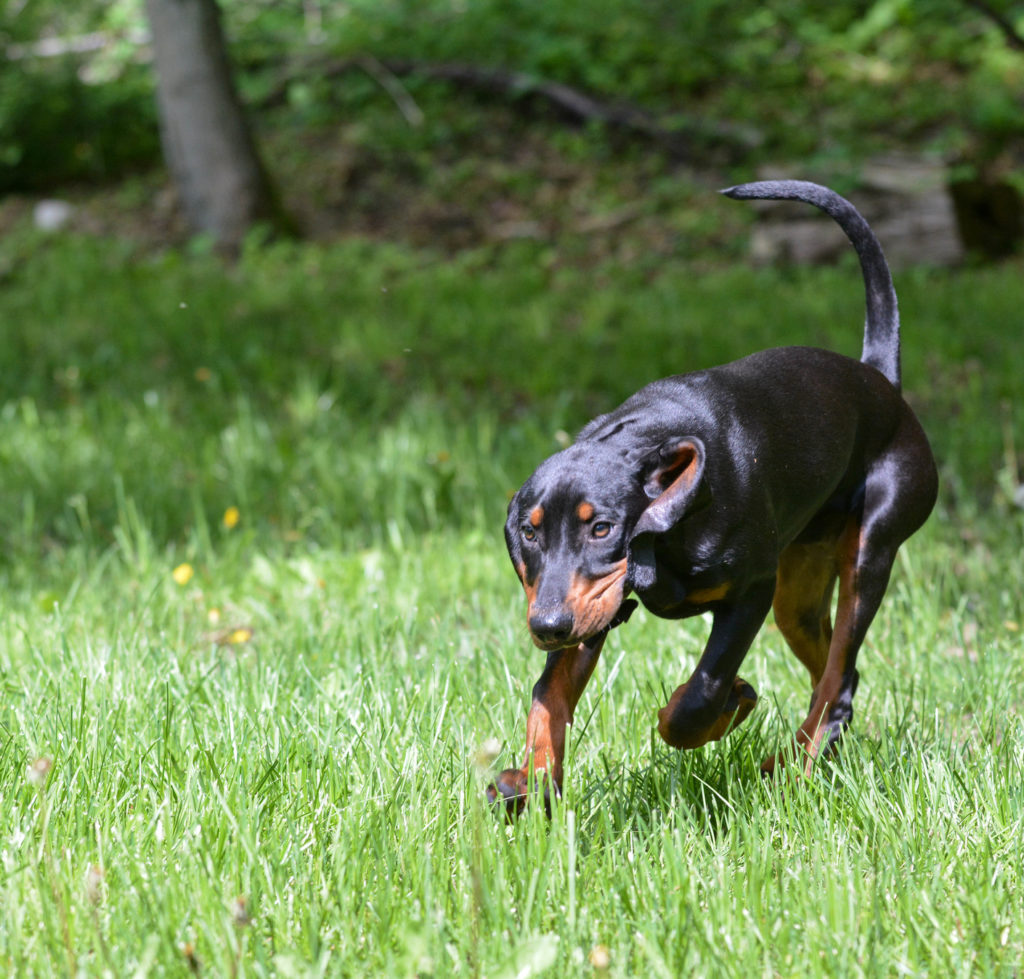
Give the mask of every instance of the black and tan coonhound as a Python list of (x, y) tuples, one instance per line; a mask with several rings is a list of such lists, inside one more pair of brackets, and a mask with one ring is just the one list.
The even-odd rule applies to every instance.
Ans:
[[(815, 205), (836, 220), (856, 249), (864, 276), (867, 312), (861, 360), (806, 346), (767, 349), (726, 365), (655, 381), (585, 427), (573, 445), (545, 460), (511, 499), (505, 531), (508, 550), (528, 598), (528, 625), (534, 643), (548, 655), (528, 716), (524, 766), (502, 772), (487, 794), (513, 815), (526, 803), (532, 771), (555, 792), (561, 786), (566, 730), (610, 629), (627, 619), (639, 600), (656, 616), (677, 619), (709, 611), (713, 618), (707, 645), (689, 680), (677, 688), (659, 714), (658, 733), (673, 748), (694, 748), (721, 737), (750, 714), (758, 695), (737, 671), (771, 607), (781, 634), (810, 673), (813, 692), (809, 712), (795, 735), (806, 765), (834, 746), (851, 719), (857, 680), (856, 657), (885, 591), (898, 547), (926, 521), (937, 496), (937, 472), (927, 438), (900, 390), (900, 333), (896, 294), (881, 247), (866, 221), (848, 201), (826, 188), (804, 181), (767, 181), (736, 186), (723, 192), (734, 199), (793, 199)], [(781, 753), (763, 763), (768, 773), (787, 756)]]

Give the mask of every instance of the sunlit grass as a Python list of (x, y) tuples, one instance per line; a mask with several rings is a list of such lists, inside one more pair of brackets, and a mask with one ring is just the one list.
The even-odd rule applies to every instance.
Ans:
[[(25, 597), (9, 606), (0, 636), (3, 678), (3, 960), (13, 972), (61, 971), (70, 957), (84, 970), (123, 973), (144, 964), (179, 973), (189, 948), (207, 971), (514, 975), (527, 965), (589, 975), (594, 948), (607, 950), (612, 974), (755, 973), (1011, 973), (1020, 962), (1024, 810), (1019, 636), (1004, 622), (981, 625), (965, 647), (966, 611), (934, 616), (924, 575), (939, 575), (942, 545), (933, 529), (913, 545), (919, 577), (900, 576), (864, 656), (858, 716), (841, 758), (806, 782), (764, 783), (757, 762), (790, 733), (806, 705), (806, 680), (772, 628), (762, 634), (744, 671), (765, 696), (747, 730), (699, 752), (677, 755), (653, 736), (653, 711), (692, 661), (707, 624), (664, 624), (641, 614), (615, 636), (583, 701), (570, 753), (565, 797), (548, 825), (540, 807), (510, 828), (486, 809), (477, 756), (489, 738), (504, 741), (498, 765), (519, 756), (528, 692), (541, 663), (523, 635), (521, 606), (498, 543), (473, 535), (420, 537), (412, 547), (344, 551), (249, 547), (229, 556), (196, 548), (194, 577), (179, 585), (170, 556), (140, 565), (108, 553), (96, 575), (46, 614)], [(29, 767), (41, 757), (53, 763), (44, 787), (35, 784)]]
[[(762, 696), (753, 718), (725, 741), (686, 755), (667, 750), (654, 733), (655, 711), (692, 666), (708, 630), (705, 620), (667, 623), (641, 612), (613, 635), (576, 715), (563, 802), (509, 827), (484, 805), (487, 778), (520, 757), (530, 690), (542, 667), (500, 535), (506, 497), (558, 438), (647, 378), (776, 342), (828, 342), (856, 351), (860, 298), (850, 269), (796, 275), (728, 273), (580, 291), (569, 273), (547, 280), (531, 266), (483, 265), (472, 274), (388, 254), (351, 264), (348, 306), (317, 272), (353, 253), (254, 254), (227, 278), (180, 258), (119, 271), (98, 256), (33, 260), (4, 294), (0, 441), (3, 556), (0, 560), (0, 967), (11, 974), (400, 975), (1017, 975), (1024, 963), (1024, 795), (1022, 513), (1010, 503), (1019, 419), (1020, 269), (908, 279), (907, 385), (934, 439), (946, 480), (939, 510), (905, 550), (864, 652), (854, 725), (839, 759), (804, 781), (762, 781), (757, 764), (791, 734), (807, 706), (807, 677), (769, 623), (742, 669)], [(177, 332), (177, 302), (207, 311)], [(772, 290), (790, 322), (764, 316)]]

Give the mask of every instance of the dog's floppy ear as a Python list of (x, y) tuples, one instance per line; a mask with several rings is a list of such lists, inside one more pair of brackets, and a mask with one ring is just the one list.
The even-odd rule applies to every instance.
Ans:
[(633, 536), (648, 533), (663, 533), (669, 530), (703, 498), (706, 488), (703, 481), (705, 454), (703, 442), (693, 436), (672, 440), (663, 446), (645, 478), (644, 489), (651, 502), (644, 511), (634, 529)]
[(664, 444), (642, 475), (645, 493), (652, 501), (640, 516), (631, 536), (629, 550), (629, 572), (632, 587), (641, 590), (653, 587), (656, 574), (653, 545), (653, 537), (668, 532), (689, 513), (707, 503), (711, 495), (704, 479), (705, 451), (703, 442), (699, 438), (687, 436), (673, 439)]

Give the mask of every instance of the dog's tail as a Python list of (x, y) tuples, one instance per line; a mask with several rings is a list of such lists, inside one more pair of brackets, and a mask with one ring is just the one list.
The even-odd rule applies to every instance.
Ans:
[(722, 190), (725, 195), (738, 200), (763, 199), (779, 199), (798, 200), (818, 207), (836, 221), (852, 243), (859, 258), (864, 278), (866, 297), (866, 320), (861, 360), (879, 369), (899, 390), (901, 382), (900, 353), (900, 329), (897, 299), (891, 275), (880, 244), (863, 216), (845, 199), (827, 188), (810, 182), (794, 180), (751, 182)]

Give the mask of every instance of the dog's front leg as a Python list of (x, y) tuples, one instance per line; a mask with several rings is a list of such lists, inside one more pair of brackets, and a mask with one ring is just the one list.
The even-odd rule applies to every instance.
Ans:
[(666, 706), (659, 711), (659, 734), (670, 746), (681, 749), (691, 749), (720, 738), (746, 718), (756, 704), (757, 694), (751, 685), (737, 676), (739, 667), (770, 608), (774, 591), (774, 580), (750, 587), (741, 595), (716, 609), (707, 645), (690, 679), (675, 690)]
[(550, 652), (543, 672), (533, 689), (533, 698), (527, 721), (526, 757), (522, 768), (504, 770), (487, 791), (491, 804), (503, 799), (508, 816), (519, 815), (528, 800), (531, 770), (538, 785), (543, 784), (546, 801), (552, 792), (559, 793), (562, 779), (567, 725), (572, 724), (575, 708), (595, 668), (607, 633), (603, 632), (586, 643)]

